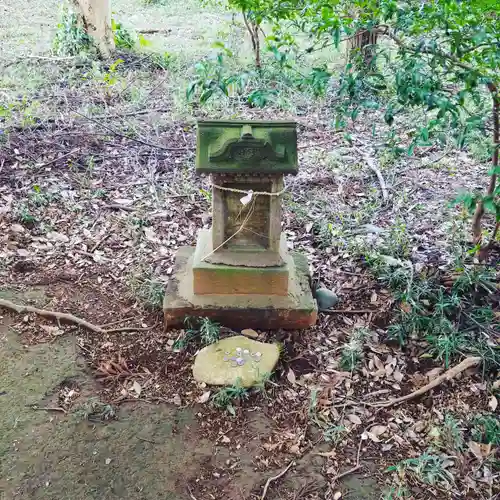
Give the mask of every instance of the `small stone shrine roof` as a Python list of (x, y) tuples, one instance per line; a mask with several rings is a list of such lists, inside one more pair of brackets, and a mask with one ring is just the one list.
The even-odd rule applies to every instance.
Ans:
[(196, 162), (196, 173), (225, 174), (297, 174), (298, 168), (296, 123), (291, 121), (268, 121), (198, 120), (198, 144)]

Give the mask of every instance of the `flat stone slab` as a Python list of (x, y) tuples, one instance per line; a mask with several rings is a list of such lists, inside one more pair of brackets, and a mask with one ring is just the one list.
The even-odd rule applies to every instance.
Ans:
[(303, 329), (316, 324), (318, 309), (310, 289), (308, 264), (305, 256), (297, 253), (290, 253), (290, 268), (288, 295), (284, 296), (274, 295), (242, 294), (229, 295), (217, 294), (196, 295), (193, 289), (193, 267), (195, 247), (182, 247), (177, 251), (173, 275), (166, 290), (163, 309), (166, 327), (171, 328), (181, 326), (187, 316), (198, 317), (207, 317), (222, 324), (239, 330), (247, 328), (260, 329)]
[(193, 368), (193, 376), (196, 381), (212, 385), (230, 386), (238, 383), (244, 387), (251, 387), (261, 380), (267, 374), (272, 373), (279, 359), (279, 349), (277, 345), (259, 342), (243, 336), (235, 336), (223, 339), (202, 349), (196, 356)]

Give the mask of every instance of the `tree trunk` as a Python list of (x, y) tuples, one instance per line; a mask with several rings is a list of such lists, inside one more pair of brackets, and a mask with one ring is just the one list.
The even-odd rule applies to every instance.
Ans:
[(245, 25), (250, 35), (252, 45), (252, 49), (254, 53), (256, 69), (260, 71), (261, 67), (260, 44), (260, 33), (259, 35), (260, 26), (258, 22), (248, 19), (245, 10), (242, 10), (242, 13)]
[[(493, 108), (492, 112), (493, 120), (493, 140), (494, 148), (492, 158), (492, 167), (495, 172), (499, 165), (500, 131), (500, 92), (495, 84), (491, 83), (487, 85), (492, 98)], [(475, 244), (481, 244), (482, 240), (482, 219), (484, 215), (484, 209), (483, 202), (479, 201), (476, 207), (472, 222), (472, 230)], [(492, 173), (486, 196), (492, 196), (495, 191), (497, 180), (497, 173)], [(494, 243), (498, 232), (498, 225), (497, 223), (489, 244), (482, 248), (486, 254)]]
[(81, 14), (86, 33), (93, 38), (100, 52), (102, 57), (109, 57), (115, 46), (114, 42), (114, 38), (111, 25), (111, 5), (110, 0), (74, 0)]
[(352, 37), (348, 40), (348, 57), (351, 61), (356, 59), (358, 55), (362, 56), (363, 64), (368, 67), (372, 62), (374, 55), (374, 46), (377, 42), (378, 34), (377, 29), (369, 30), (361, 29)]

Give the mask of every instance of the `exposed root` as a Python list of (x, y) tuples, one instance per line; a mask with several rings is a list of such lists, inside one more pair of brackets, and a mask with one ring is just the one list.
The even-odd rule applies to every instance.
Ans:
[(268, 489), (271, 483), (276, 480), (280, 478), (287, 473), (287, 472), (292, 466), (295, 462), (296, 461), (292, 460), (285, 469), (275, 476), (271, 477), (267, 480), (261, 497), (260, 500), (264, 500), (267, 494)]
[(15, 311), (20, 314), (28, 312), (36, 314), (44, 317), (51, 318), (56, 320), (75, 324), (83, 327), (95, 333), (103, 334), (132, 331), (147, 331), (152, 329), (156, 326), (145, 328), (126, 327), (108, 330), (71, 314), (41, 309), (35, 307), (24, 305), (20, 305), (4, 299), (0, 299), (0, 307)]
[(469, 368), (479, 365), (481, 361), (481, 357), (468, 357), (456, 366), (451, 368), (441, 375), (429, 383), (414, 392), (391, 401), (382, 401), (370, 404), (366, 403), (367, 406), (383, 408), (384, 407), (390, 407), (416, 398), (439, 386), (443, 382), (452, 380), (461, 373)]

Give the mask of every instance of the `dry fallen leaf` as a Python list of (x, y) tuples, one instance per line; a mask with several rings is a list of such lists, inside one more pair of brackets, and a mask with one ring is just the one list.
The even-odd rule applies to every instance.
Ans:
[(491, 411), (496, 411), (498, 405), (498, 401), (496, 397), (493, 394), (490, 399), (488, 405)]
[(346, 416), (347, 419), (354, 424), (359, 425), (363, 424), (362, 423), (361, 419), (356, 415), (354, 414), (350, 414)]
[(393, 374), (393, 378), (398, 382), (401, 382), (403, 379), (403, 375), (400, 371), (396, 370)]
[(134, 381), (132, 388), (136, 393), (138, 398), (141, 395), (142, 389), (141, 385), (136, 381)]
[(45, 331), (51, 335), (56, 336), (60, 336), (64, 334), (64, 331), (57, 327), (48, 325), (40, 325), (40, 329), (41, 328)]
[(469, 441), (468, 443), (468, 447), (471, 452), (477, 459), (482, 461), (482, 460), (490, 454), (491, 450), (491, 444), (487, 444), (479, 443), (473, 441)]
[(289, 369), (288, 373), (287, 374), (287, 378), (289, 382), (293, 385), (297, 384), (296, 383), (296, 378), (294, 373), (292, 369)]
[(206, 391), (198, 398), (197, 402), (201, 404), (205, 403), (209, 400), (211, 393), (211, 391)]
[(320, 452), (316, 453), (316, 455), (327, 458), (332, 458), (337, 456), (337, 454), (335, 450), (332, 450), (328, 452)]
[(377, 355), (374, 355), (373, 358), (374, 363), (377, 369), (383, 371), (385, 374), (385, 366)]
[(372, 434), (378, 437), (379, 436), (383, 435), (386, 431), (387, 430), (387, 426), (380, 425), (376, 425), (372, 427), (371, 427), (369, 431)]
[(264, 449), (268, 451), (273, 451), (279, 447), (281, 445), (278, 443), (264, 443), (263, 446)]

